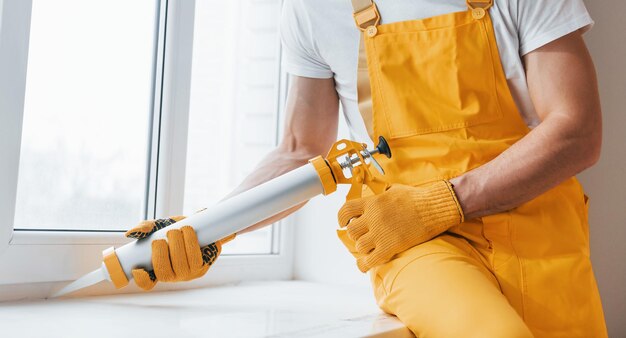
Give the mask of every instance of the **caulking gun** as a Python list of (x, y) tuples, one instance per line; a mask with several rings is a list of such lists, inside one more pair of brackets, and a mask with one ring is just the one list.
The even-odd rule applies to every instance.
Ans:
[(111, 281), (118, 289), (127, 285), (132, 278), (132, 269), (139, 267), (151, 270), (151, 240), (164, 239), (168, 230), (191, 224), (195, 229), (200, 245), (207, 245), (228, 236), (321, 194), (328, 195), (337, 190), (337, 184), (352, 184), (349, 196), (366, 184), (374, 193), (381, 193), (388, 185), (370, 170), (371, 165), (384, 175), (384, 171), (373, 156), (379, 154), (391, 157), (389, 146), (384, 138), (380, 137), (377, 147), (368, 151), (367, 145), (347, 140), (340, 140), (334, 144), (325, 159), (319, 156), (310, 160), (307, 164), (221, 202), (170, 226), (151, 234), (148, 238), (134, 241), (118, 248), (111, 247), (103, 252), (103, 262), (100, 268), (80, 278), (54, 294), (52, 298), (64, 295), (105, 280)]

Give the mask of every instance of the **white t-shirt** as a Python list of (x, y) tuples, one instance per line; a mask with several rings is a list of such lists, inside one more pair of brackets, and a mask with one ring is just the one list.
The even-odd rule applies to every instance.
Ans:
[[(353, 10), (350, 0), (285, 0), (281, 22), (281, 34), (285, 55), (283, 65), (287, 72), (293, 75), (314, 78), (334, 78), (346, 120), (356, 141), (370, 143), (365, 124), (358, 110), (356, 84), (356, 74), (360, 33), (356, 27), (352, 16)], [(581, 28), (588, 29), (594, 24), (582, 0), (496, 0), (490, 10), (503, 67), (513, 96), (523, 118), (531, 129), (541, 122), (531, 102), (521, 57), (526, 54), (550, 42)], [(388, 23), (426, 18), (467, 9), (466, 0), (375, 0), (382, 18), (382, 23)]]

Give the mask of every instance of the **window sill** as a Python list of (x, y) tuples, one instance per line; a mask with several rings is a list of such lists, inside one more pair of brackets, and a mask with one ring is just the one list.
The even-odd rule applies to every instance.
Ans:
[(95, 336), (115, 332), (118, 337), (158, 336), (177, 337), (203, 336), (228, 337), (360, 337), (413, 337), (409, 330), (394, 317), (382, 313), (374, 303), (370, 290), (351, 287), (333, 286), (298, 281), (247, 282), (236, 285), (170, 292), (160, 292), (25, 302), (4, 303), (0, 310), (0, 316), (5, 324), (2, 330), (10, 336), (53, 336), (74, 337)]
[[(0, 252), (0, 301), (27, 298), (42, 298), (50, 294), (50, 284), (65, 281), (72, 281), (97, 268), (102, 264), (102, 251), (112, 246), (118, 247), (130, 241), (120, 232), (36, 231), (19, 231), (14, 231), (5, 250)], [(280, 280), (291, 279), (292, 275), (293, 261), (291, 251), (291, 227), (287, 226), (275, 232), (275, 254), (223, 254), (206, 277), (195, 281), (194, 287), (231, 283), (243, 280)], [(11, 294), (3, 293), (1, 289), (10, 286), (15, 292)], [(107, 289), (109, 294), (118, 292)], [(172, 288), (179, 289), (178, 285)]]

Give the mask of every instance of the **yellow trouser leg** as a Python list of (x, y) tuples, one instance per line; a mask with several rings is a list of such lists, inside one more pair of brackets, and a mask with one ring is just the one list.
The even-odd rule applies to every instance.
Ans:
[(466, 338), (475, 337), (487, 338), (492, 337), (533, 337), (529, 329), (501, 292), (494, 276), (485, 267), (479, 256), (474, 253), (468, 243), (463, 239), (448, 235), (444, 235), (406, 251), (390, 262), (372, 270), (372, 277), (377, 299), (382, 309), (397, 316), (417, 337), (443, 337), (447, 338), (462, 337)]

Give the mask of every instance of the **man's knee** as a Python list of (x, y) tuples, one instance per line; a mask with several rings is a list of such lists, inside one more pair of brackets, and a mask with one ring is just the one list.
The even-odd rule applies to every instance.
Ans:
[[(481, 262), (463, 251), (454, 247), (439, 251), (437, 246), (429, 254), (425, 255), (417, 250), (427, 248), (423, 247), (414, 250), (415, 255), (409, 255), (391, 262), (392, 267), (378, 272), (381, 281), (386, 281), (387, 289), (383, 297), (379, 297), (379, 301), (387, 311), (395, 314), (412, 331), (419, 337), (514, 337), (532, 337), (530, 330), (499, 289), (497, 282)], [(434, 241), (431, 246), (438, 244)]]

